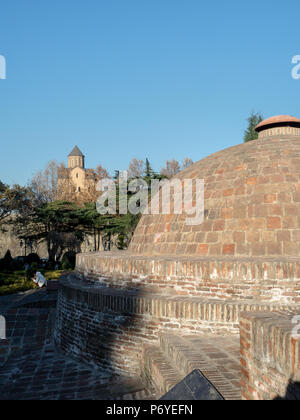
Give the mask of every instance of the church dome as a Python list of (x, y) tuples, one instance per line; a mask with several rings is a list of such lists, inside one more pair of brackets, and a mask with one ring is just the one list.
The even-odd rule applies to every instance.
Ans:
[[(300, 253), (300, 136), (290, 136), (284, 135), (265, 138), (238, 145), (216, 153), (201, 160), (178, 175), (177, 179), (203, 179), (205, 188), (204, 223), (194, 226), (186, 225), (186, 214), (154, 215), (143, 215), (137, 227), (129, 249), (132, 255), (187, 257), (274, 257), (298, 257)], [(288, 118), (280, 116), (264, 121), (259, 128), (281, 121), (287, 123)]]

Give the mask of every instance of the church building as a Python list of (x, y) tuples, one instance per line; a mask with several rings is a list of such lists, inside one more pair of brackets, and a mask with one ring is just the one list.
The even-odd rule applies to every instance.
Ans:
[(63, 169), (59, 173), (59, 184), (61, 189), (71, 191), (77, 197), (83, 193), (88, 194), (95, 190), (97, 181), (98, 180), (94, 170), (85, 168), (85, 156), (76, 145), (68, 156), (68, 168)]

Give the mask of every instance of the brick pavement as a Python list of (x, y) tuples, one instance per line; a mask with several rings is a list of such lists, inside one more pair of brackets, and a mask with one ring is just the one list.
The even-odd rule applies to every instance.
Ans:
[(112, 373), (108, 373), (96, 367), (80, 363), (60, 353), (55, 347), (53, 340), (53, 326), (55, 315), (55, 307), (56, 294), (47, 293), (46, 289), (0, 298), (0, 313), (6, 317), (7, 339), (0, 341), (0, 400), (80, 400), (85, 399), (94, 400), (155, 399), (152, 389), (147, 389), (141, 378), (120, 376)]
[(144, 370), (148, 372), (148, 382), (137, 377), (120, 376), (116, 374), (106, 372), (98, 367), (85, 364), (68, 357), (58, 351), (53, 342), (53, 329), (55, 314), (56, 293), (47, 293), (46, 289), (0, 298), (0, 314), (5, 314), (7, 325), (7, 340), (0, 341), (0, 400), (79, 400), (83, 399), (96, 400), (131, 400), (156, 399), (170, 389), (194, 369), (199, 369), (216, 387), (226, 399), (240, 399), (239, 336), (198, 335), (180, 336), (161, 334), (159, 346), (145, 346), (145, 361)]
[(238, 336), (220, 336), (211, 334), (187, 336), (179, 336), (162, 334), (160, 337), (160, 346), (144, 345), (144, 374), (149, 381), (154, 384), (159, 396), (161, 396), (172, 388), (186, 376), (195, 369), (199, 369), (202, 373), (218, 390), (226, 400), (241, 400), (240, 382), (241, 378), (240, 357), (239, 351), (240, 345)]

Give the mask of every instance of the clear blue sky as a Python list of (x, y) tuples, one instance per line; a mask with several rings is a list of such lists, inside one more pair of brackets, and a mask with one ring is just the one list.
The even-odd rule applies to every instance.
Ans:
[(87, 167), (94, 167), (100, 163), (111, 172), (117, 169), (126, 169), (132, 157), (144, 159), (148, 157), (154, 169), (159, 170), (167, 159), (174, 158), (181, 160), (188, 155), (195, 161), (219, 150), (242, 142), (243, 131), (246, 127), (246, 119), (252, 110), (259, 111), (266, 117), (278, 114), (290, 114), (300, 117), (299, 102), (300, 82), (291, 78), (292, 56), (300, 54), (299, 1), (255, 0), (250, 1), (152, 0), (11, 0), (0, 4), (0, 54), (7, 59), (7, 80), (0, 80), (0, 181), (25, 184), (37, 170), (42, 169), (50, 159), (64, 161), (76, 143), (86, 155)]

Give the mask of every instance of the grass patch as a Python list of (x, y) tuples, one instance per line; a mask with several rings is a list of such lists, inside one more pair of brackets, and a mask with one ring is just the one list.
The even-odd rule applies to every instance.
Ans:
[[(24, 270), (19, 271), (5, 272), (0, 272), (0, 296), (12, 294), (20, 292), (23, 292), (37, 288), (37, 286), (30, 280), (26, 280), (26, 275)], [(59, 278), (63, 271), (59, 270), (47, 271), (41, 269), (40, 272), (45, 276), (47, 280), (56, 280)]]

